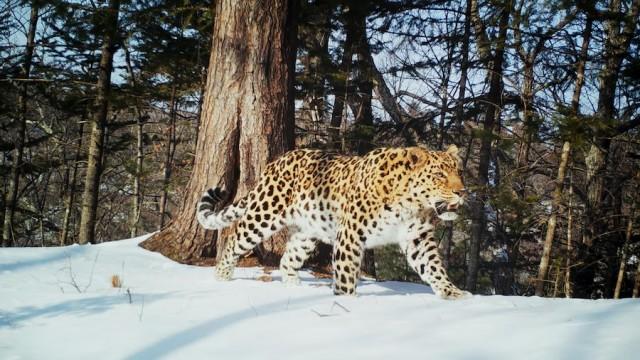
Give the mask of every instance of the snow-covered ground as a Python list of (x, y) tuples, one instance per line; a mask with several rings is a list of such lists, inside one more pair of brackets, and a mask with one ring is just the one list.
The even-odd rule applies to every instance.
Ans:
[[(438, 299), (425, 285), (391, 282), (364, 282), (359, 285), (359, 297), (334, 297), (327, 281), (316, 279), (304, 272), (302, 286), (292, 287), (280, 284), (278, 272), (272, 273), (273, 282), (256, 280), (264, 273), (258, 268), (238, 269), (232, 282), (215, 282), (212, 269), (181, 265), (136, 246), (142, 238), (90, 246), (71, 246), (63, 248), (30, 248), (0, 249), (0, 359), (305, 359), (640, 359), (640, 300), (596, 301), (493, 296), (478, 296), (457, 302)], [(114, 288), (111, 283), (112, 274), (122, 278), (122, 288)]]

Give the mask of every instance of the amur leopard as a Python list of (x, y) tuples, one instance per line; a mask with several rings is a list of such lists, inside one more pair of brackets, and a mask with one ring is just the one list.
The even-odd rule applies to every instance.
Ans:
[(245, 197), (218, 211), (215, 206), (227, 197), (226, 192), (218, 187), (206, 191), (198, 205), (197, 214), (198, 221), (205, 229), (222, 229), (235, 223), (232, 234), (216, 268), (218, 280), (230, 280), (238, 258), (284, 227), (288, 228), (291, 235), (280, 264), (283, 282), (299, 283), (298, 271), (320, 241), (333, 246), (333, 292), (338, 295), (354, 295), (365, 248), (370, 248), (392, 243), (398, 244), (405, 253), (409, 264), (441, 298), (454, 299), (470, 296), (468, 292), (460, 290), (449, 280), (434, 239), (435, 225), (440, 221), (450, 221), (456, 219), (458, 207), (463, 204), (465, 189), (460, 175), (458, 149), (453, 144), (445, 152), (430, 151), (422, 147), (376, 149), (363, 156), (344, 156), (329, 152), (316, 150), (295, 150), (287, 153), (267, 166), (258, 183)]

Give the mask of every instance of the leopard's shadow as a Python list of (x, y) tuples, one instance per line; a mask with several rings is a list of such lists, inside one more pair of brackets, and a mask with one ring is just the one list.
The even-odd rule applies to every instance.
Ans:
[[(370, 279), (361, 279), (358, 284), (357, 292), (359, 296), (391, 296), (421, 294), (435, 295), (432, 289), (427, 284), (393, 281), (377, 281)], [(310, 274), (304, 272), (300, 274), (301, 282), (301, 286), (320, 287), (325, 287), (330, 288), (332, 283), (332, 278), (317, 278)], [(275, 270), (270, 276), (270, 281), (282, 283), (282, 276)], [(255, 276), (238, 276), (233, 279), (240, 280), (250, 280), (261, 281)]]
[(404, 295), (423, 294), (434, 295), (433, 289), (425, 284), (404, 282), (392, 281), (383, 281), (361, 280), (358, 287), (359, 294), (365, 296), (391, 296)]

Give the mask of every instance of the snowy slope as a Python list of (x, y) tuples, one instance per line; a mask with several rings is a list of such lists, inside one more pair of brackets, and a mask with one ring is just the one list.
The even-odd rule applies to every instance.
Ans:
[[(0, 249), (0, 359), (306, 359), (436, 359), (640, 359), (640, 300), (596, 301), (490, 296), (477, 296), (463, 301), (447, 301), (436, 298), (427, 286), (392, 282), (364, 282), (359, 286), (360, 297), (333, 297), (327, 280), (316, 280), (306, 272), (300, 287), (287, 287), (280, 283), (277, 272), (273, 272), (274, 283), (255, 280), (263, 273), (259, 268), (237, 269), (234, 281), (223, 283), (214, 281), (213, 269), (181, 265), (136, 246), (142, 238), (90, 246), (73, 246), (62, 248), (34, 248)], [(110, 277), (115, 274), (123, 278), (123, 289), (112, 288)]]

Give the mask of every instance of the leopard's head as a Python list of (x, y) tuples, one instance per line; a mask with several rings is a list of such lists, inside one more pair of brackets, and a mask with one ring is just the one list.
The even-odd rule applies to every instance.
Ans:
[(456, 145), (450, 145), (446, 151), (431, 151), (418, 147), (411, 148), (409, 152), (409, 160), (414, 172), (411, 183), (411, 192), (419, 195), (419, 201), (422, 208), (427, 208), (435, 211), (439, 218), (446, 221), (456, 220), (459, 207), (463, 204), (466, 191), (461, 176), (460, 159)]

